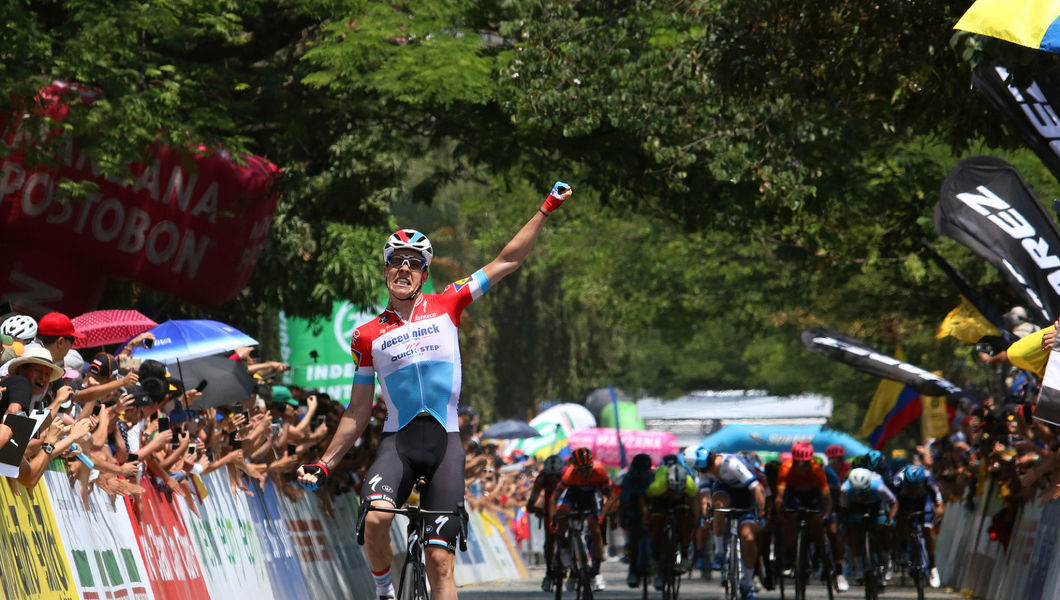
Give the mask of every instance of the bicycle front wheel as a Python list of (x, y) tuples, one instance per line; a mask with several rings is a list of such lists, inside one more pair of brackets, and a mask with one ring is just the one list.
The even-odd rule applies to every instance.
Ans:
[(809, 568), (808, 559), (808, 550), (806, 546), (806, 538), (804, 530), (799, 529), (797, 533), (796, 542), (796, 562), (794, 571), (795, 581), (795, 596), (796, 600), (806, 600), (806, 588)]
[(922, 535), (914, 535), (914, 541), (915, 557), (911, 557), (912, 563), (912, 570), (917, 593), (917, 600), (925, 600), (928, 565), (926, 546), (925, 541)]
[(874, 555), (874, 550), (871, 543), (871, 535), (868, 524), (866, 527), (865, 539), (864, 576), (865, 580), (864, 587), (866, 600), (877, 600), (879, 583), (876, 562)]
[(727, 597), (733, 600), (737, 600), (740, 598), (739, 587), (742, 571), (742, 563), (740, 549), (741, 547), (738, 530), (731, 532), (729, 538), (729, 553), (726, 576), (727, 586)]

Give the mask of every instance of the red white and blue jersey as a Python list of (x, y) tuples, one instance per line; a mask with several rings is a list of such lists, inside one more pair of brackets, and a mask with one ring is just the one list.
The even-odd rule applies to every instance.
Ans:
[(387, 309), (376, 318), (358, 327), (353, 334), (352, 353), (356, 368), (354, 383), (372, 385), (377, 375), (388, 410), (383, 432), (396, 432), (423, 412), (430, 414), (450, 432), (458, 432), (457, 406), (461, 388), (461, 365), (458, 338), (460, 317), (465, 307), (489, 289), (490, 283), (482, 269), (471, 276), (450, 284), (439, 294), (421, 294), (407, 322), (395, 311)]

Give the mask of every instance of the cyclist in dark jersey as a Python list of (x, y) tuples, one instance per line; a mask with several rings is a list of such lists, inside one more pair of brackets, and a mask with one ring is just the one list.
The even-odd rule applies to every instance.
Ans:
[[(557, 455), (552, 455), (545, 460), (542, 470), (536, 477), (532, 485), (531, 492), (526, 505), (527, 512), (534, 514), (542, 519), (545, 532), (544, 547), (544, 558), (547, 571), (542, 582), (542, 591), (548, 592), (552, 590), (552, 586), (555, 578), (551, 570), (554, 539), (554, 524), (552, 518), (552, 511), (554, 503), (553, 495), (560, 481), (562, 473), (566, 465), (566, 461)], [(542, 498), (539, 505), (538, 497)]]
[[(558, 181), (540, 208), (491, 262), (468, 277), (448, 285), (440, 294), (421, 294), (435, 252), (428, 238), (418, 231), (403, 228), (390, 236), (383, 247), (383, 273), (390, 297), (386, 308), (379, 316), (355, 329), (351, 347), (356, 366), (351, 399), (329, 446), (319, 462), (299, 468), (299, 483), (312, 489), (324, 482), (330, 470), (361, 435), (369, 420), (377, 375), (388, 410), (376, 459), (366, 473), (362, 495), (374, 505), (397, 507), (405, 503), (418, 477), (427, 479), (420, 501), (424, 510), (451, 511), (461, 510), (464, 491), (464, 452), (459, 433), (457, 410), (461, 384), (458, 327), (464, 308), (524, 263), (551, 213), (572, 195), (568, 185)], [(441, 516), (427, 524), (426, 569), (434, 600), (455, 600), (458, 593), (453, 579), (455, 542), (460, 528), (459, 519)], [(393, 514), (370, 510), (365, 519), (365, 550), (380, 599), (394, 597), (390, 572), (391, 548), (389, 532)]]

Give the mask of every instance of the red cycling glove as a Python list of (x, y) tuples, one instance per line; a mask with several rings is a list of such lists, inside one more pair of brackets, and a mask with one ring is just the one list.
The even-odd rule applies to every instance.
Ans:
[(560, 206), (565, 200), (562, 196), (570, 187), (568, 184), (557, 181), (554, 186), (550, 194), (543, 203), (540, 210), (547, 214), (549, 214)]

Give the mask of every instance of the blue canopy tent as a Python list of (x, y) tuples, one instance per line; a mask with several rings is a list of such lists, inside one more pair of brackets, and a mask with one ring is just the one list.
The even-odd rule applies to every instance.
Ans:
[(832, 430), (821, 430), (820, 425), (769, 425), (729, 424), (702, 439), (699, 445), (708, 447), (717, 452), (730, 453), (743, 450), (785, 452), (789, 450), (794, 442), (807, 440), (812, 442), (815, 452), (823, 454), (828, 445), (839, 444), (845, 447), (847, 457), (861, 455), (870, 451), (869, 447), (843, 432)]

